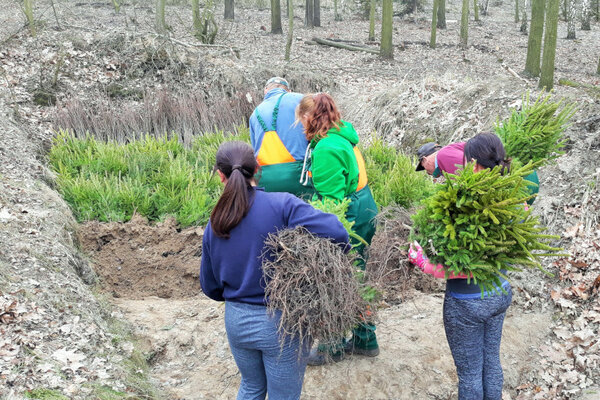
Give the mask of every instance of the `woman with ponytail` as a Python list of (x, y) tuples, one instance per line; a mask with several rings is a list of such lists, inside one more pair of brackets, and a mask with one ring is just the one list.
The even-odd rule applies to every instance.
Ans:
[[(443, 311), (443, 319), (446, 336), (456, 367), (459, 381), (458, 388), (458, 400), (472, 400), (481, 399), (502, 400), (503, 373), (500, 361), (500, 345), (505, 314), (512, 300), (512, 292), (509, 282), (499, 276), (501, 284), (496, 290), (482, 293), (478, 284), (464, 275), (456, 276), (451, 273), (447, 280)], [(501, 141), (494, 133), (480, 133), (468, 141), (464, 146), (465, 165), (473, 161), (475, 172), (500, 166), (503, 174), (508, 173), (510, 168), (510, 161), (507, 157)], [(445, 266), (430, 263), (419, 244), (415, 242), (409, 248), (409, 260), (423, 271), (437, 278), (446, 278)]]
[(331, 240), (344, 246), (348, 245), (348, 235), (344, 227), (334, 215), (321, 212), (291, 194), (285, 193), (268, 193), (256, 188), (255, 176), (258, 166), (253, 150), (248, 144), (236, 141), (222, 143), (217, 153), (215, 168), (225, 186), (224, 190), (213, 211), (204, 233), (200, 277), (203, 292), (212, 299), (225, 302), (225, 325), (230, 348), (241, 374), (241, 381), (237, 399), (264, 399), (268, 393), (270, 399), (300, 399), (308, 348), (300, 348), (298, 338), (280, 338), (277, 330), (280, 314), (271, 315), (267, 313), (262, 266), (265, 238), (278, 230), (302, 226), (314, 234)]
[(499, 137), (493, 133), (489, 132), (485, 132), (479, 134), (472, 138), (465, 144), (464, 151), (465, 164), (471, 162), (475, 162), (475, 173), (487, 168), (492, 169), (497, 166), (501, 166), (501, 174), (509, 173), (511, 160), (506, 158), (506, 153), (503, 145)]
[[(308, 162), (303, 173), (305, 183), (312, 179), (312, 184), (318, 196), (339, 201), (349, 199), (350, 203), (346, 216), (347, 220), (354, 223), (352, 230), (370, 244), (376, 229), (375, 219), (378, 210), (367, 182), (367, 177), (363, 158), (358, 148), (359, 137), (352, 124), (341, 119), (341, 115), (332, 97), (325, 93), (304, 95), (296, 111), (296, 119), (302, 123), (309, 144), (305, 158)], [(373, 357), (379, 355), (379, 348), (376, 337), (374, 324), (365, 322), (355, 328), (349, 341), (341, 340), (340, 343), (326, 346), (321, 345), (312, 351), (308, 361), (309, 365), (321, 365), (330, 360), (337, 361), (343, 359), (345, 354), (350, 353)], [(359, 253), (363, 255), (364, 245), (354, 242)], [(364, 261), (360, 267), (364, 268)]]

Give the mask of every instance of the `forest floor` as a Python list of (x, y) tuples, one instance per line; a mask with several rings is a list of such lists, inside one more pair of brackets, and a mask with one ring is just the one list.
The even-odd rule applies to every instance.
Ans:
[[(332, 9), (323, 9), (321, 28), (305, 29), (296, 17), (291, 62), (284, 62), (285, 35), (269, 35), (270, 10), (238, 6), (234, 22), (223, 21), (218, 9), (218, 47), (199, 47), (189, 31), (191, 12), (185, 2), (168, 5), (166, 18), (172, 29), (169, 40), (154, 35), (152, 8), (128, 2), (116, 14), (109, 1), (55, 1), (57, 19), (49, 2), (39, 0), (35, 10), (41, 23), (34, 39), (23, 26), (19, 8), (12, 2), (0, 12), (0, 185), (0, 398), (21, 398), (25, 390), (48, 388), (75, 399), (100, 398), (102, 393), (133, 391), (170, 399), (227, 399), (234, 398), (240, 378), (227, 344), (223, 320), (223, 306), (201, 295), (196, 280), (202, 227), (180, 231), (171, 221), (152, 226), (138, 218), (127, 224), (76, 224), (68, 207), (53, 188), (53, 176), (44, 157), (55, 129), (60, 128), (57, 107), (34, 104), (35, 94), (55, 96), (59, 108), (78, 100), (85, 111), (110, 103), (125, 108), (136, 102), (129, 93), (162, 90), (205, 93), (208, 104), (220, 96), (245, 98), (254, 105), (266, 79), (274, 75), (285, 75), (297, 91), (329, 91), (339, 102), (343, 113), (368, 141), (373, 131), (408, 153), (431, 137), (443, 145), (491, 129), (498, 118), (506, 118), (528, 90), (536, 91), (537, 81), (513, 75), (524, 69), (527, 39), (513, 19), (513, 3), (494, 1), (480, 23), (470, 23), (470, 47), (458, 48), (459, 3), (448, 4), (448, 29), (438, 31), (438, 49), (429, 49), (429, 11), (394, 20), (395, 60), (383, 61), (373, 54), (353, 52), (310, 44), (313, 37), (358, 41), (377, 48), (377, 44), (367, 42), (368, 24), (347, 10), (344, 21), (334, 23)], [(600, 392), (600, 225), (600, 169), (596, 164), (600, 151), (600, 97), (593, 91), (557, 85), (555, 95), (576, 102), (579, 110), (567, 132), (567, 153), (540, 171), (540, 192), (534, 210), (572, 256), (545, 264), (554, 277), (533, 270), (513, 275), (514, 299), (506, 317), (502, 348), (506, 399), (597, 399)], [(392, 300), (380, 311), (377, 331), (382, 353), (373, 360), (354, 356), (335, 365), (307, 369), (303, 399), (456, 399), (456, 376), (441, 319), (443, 294), (440, 288), (426, 293), (416, 290)], [(567, 24), (560, 22), (555, 76), (599, 87), (600, 77), (594, 74), (600, 52), (600, 23), (593, 23), (591, 32), (577, 31), (578, 40), (565, 40)], [(134, 333), (151, 370), (144, 371), (125, 362), (136, 354), (128, 330)], [(142, 379), (146, 374), (161, 392), (155, 395)], [(210, 116), (219, 119), (223, 111), (213, 107)], [(238, 124), (249, 116), (240, 114)]]

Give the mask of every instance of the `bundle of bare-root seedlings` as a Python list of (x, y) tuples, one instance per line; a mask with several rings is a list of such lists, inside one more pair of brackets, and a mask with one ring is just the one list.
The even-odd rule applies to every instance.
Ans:
[(412, 225), (411, 210), (396, 206), (391, 206), (381, 210), (377, 217), (378, 228), (369, 248), (365, 274), (365, 283), (374, 289), (389, 303), (395, 303), (398, 299), (403, 300), (411, 297), (415, 293), (414, 289), (429, 293), (443, 290), (443, 283), (430, 276), (420, 273), (411, 266), (408, 260), (409, 237)]
[(342, 248), (329, 240), (314, 236), (303, 227), (293, 229), (283, 230), (268, 237), (266, 241), (266, 256), (263, 262), (263, 271), (266, 283), (266, 294), (270, 311), (281, 310), (279, 329), (280, 335), (285, 336), (298, 337), (302, 345), (308, 340), (312, 339), (324, 344), (339, 343), (340, 339), (359, 322), (364, 322), (366, 317), (370, 322), (375, 316), (370, 312), (367, 318), (368, 304), (361, 296), (362, 285), (356, 277), (356, 269), (353, 255), (345, 254)]

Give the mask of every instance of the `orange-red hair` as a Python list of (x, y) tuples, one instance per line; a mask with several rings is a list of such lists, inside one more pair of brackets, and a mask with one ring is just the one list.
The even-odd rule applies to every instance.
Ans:
[(333, 127), (339, 129), (341, 119), (341, 115), (332, 97), (326, 93), (317, 93), (315, 94), (308, 94), (303, 97), (296, 110), (296, 116), (298, 120), (302, 120), (302, 116), (306, 118), (304, 122), (305, 133), (307, 140), (311, 140), (316, 137), (322, 137), (326, 135), (327, 131)]

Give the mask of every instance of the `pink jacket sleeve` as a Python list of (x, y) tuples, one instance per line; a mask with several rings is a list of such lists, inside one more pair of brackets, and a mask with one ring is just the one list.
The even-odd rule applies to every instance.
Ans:
[[(416, 241), (410, 244), (409, 249), (408, 255), (409, 261), (417, 266), (425, 273), (433, 275), (436, 278), (446, 278), (446, 274), (444, 266), (441, 264), (433, 264), (429, 262), (429, 260), (424, 253), (423, 249)], [(469, 277), (462, 273), (457, 275), (452, 272), (450, 272), (447, 279), (466, 279)]]
[[(422, 265), (424, 266), (419, 266), (421, 270), (425, 273), (433, 275), (436, 278), (446, 278), (444, 265), (440, 264), (436, 264), (438, 265), (433, 264), (427, 261)], [(463, 273), (456, 275), (451, 271), (447, 279), (466, 279), (469, 277)]]

